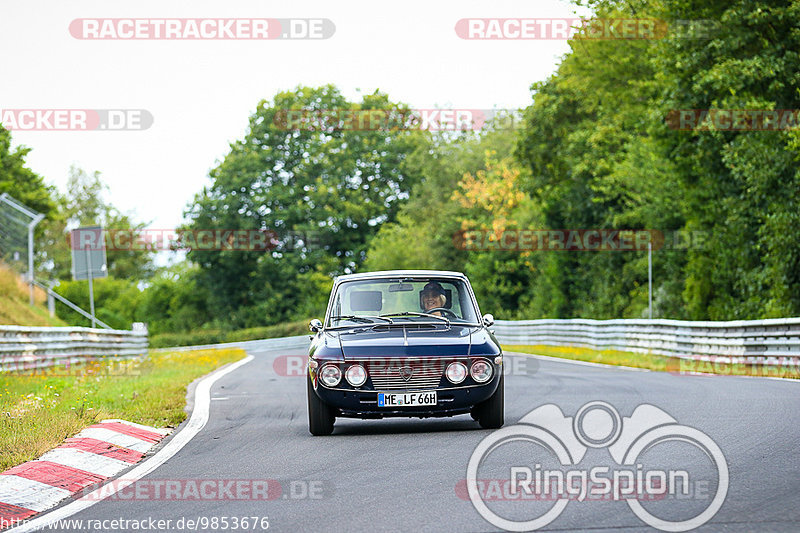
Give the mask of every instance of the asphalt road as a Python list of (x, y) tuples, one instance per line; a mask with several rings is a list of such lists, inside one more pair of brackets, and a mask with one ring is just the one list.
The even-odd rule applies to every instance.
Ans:
[[(307, 431), (305, 378), (283, 375), (286, 359), (275, 360), (288, 354), (304, 355), (303, 350), (265, 350), (251, 344), (248, 350), (256, 359), (220, 379), (213, 387), (210, 420), (204, 429), (180, 452), (143, 480), (275, 480), (272, 500), (178, 501), (161, 498), (104, 500), (71, 518), (81, 520), (173, 520), (169, 530), (179, 531), (178, 520), (219, 517), (267, 517), (270, 531), (496, 531), (456, 489), (463, 482), (471, 452), (492, 431), (482, 430), (467, 416), (441, 419), (337, 420), (332, 437), (312, 437)], [(682, 424), (696, 428), (711, 437), (726, 456), (730, 477), (726, 500), (713, 519), (696, 531), (797, 531), (800, 527), (800, 383), (757, 378), (710, 376), (687, 376), (590, 366), (507, 355), (506, 426), (514, 423), (534, 408), (551, 402), (571, 417), (587, 402), (600, 399), (614, 406), (622, 416), (629, 416), (638, 405), (648, 403), (665, 411)], [(652, 531), (621, 501), (571, 501), (561, 515), (544, 529), (558, 531)], [(672, 517), (699, 503), (673, 499), (662, 503), (661, 511)], [(605, 449), (590, 449), (584, 460), (594, 465), (615, 465)], [(654, 462), (699, 461), (688, 454), (668, 452), (655, 456)], [(87, 522), (80, 528), (60, 526), (63, 531), (87, 531)], [(107, 522), (123, 532), (136, 530)], [(210, 522), (196, 530), (215, 530)], [(505, 502), (497, 505), (520, 506), (520, 502)]]

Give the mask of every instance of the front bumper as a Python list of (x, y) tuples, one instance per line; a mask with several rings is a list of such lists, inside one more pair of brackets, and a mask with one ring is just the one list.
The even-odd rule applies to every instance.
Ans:
[(474, 406), (488, 399), (497, 389), (501, 377), (498, 373), (487, 384), (462, 387), (455, 387), (423, 389), (427, 391), (433, 390), (437, 391), (437, 404), (433, 406), (395, 407), (387, 408), (378, 406), (378, 392), (400, 393), (409, 392), (420, 392), (420, 389), (380, 391), (374, 390), (353, 390), (329, 389), (317, 382), (314, 392), (322, 401), (336, 410), (336, 416), (354, 418), (417, 417), (421, 418), (432, 417), (446, 417), (469, 413)]

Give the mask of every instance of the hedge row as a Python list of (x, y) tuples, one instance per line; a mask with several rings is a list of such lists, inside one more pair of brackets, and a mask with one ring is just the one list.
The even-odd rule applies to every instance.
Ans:
[(302, 335), (308, 333), (308, 320), (299, 321), (233, 331), (213, 330), (200, 330), (191, 332), (175, 333), (166, 333), (149, 336), (150, 348), (157, 348), (200, 345), (283, 337)]

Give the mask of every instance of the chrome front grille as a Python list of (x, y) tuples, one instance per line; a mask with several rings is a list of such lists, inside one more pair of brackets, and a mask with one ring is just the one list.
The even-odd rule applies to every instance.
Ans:
[(370, 361), (366, 363), (368, 374), (372, 381), (375, 390), (424, 389), (432, 389), (438, 387), (442, 378), (446, 362), (441, 359), (380, 359)]

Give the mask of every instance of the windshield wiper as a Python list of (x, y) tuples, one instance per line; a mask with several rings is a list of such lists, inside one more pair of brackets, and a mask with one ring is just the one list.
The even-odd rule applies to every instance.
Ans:
[(346, 319), (349, 320), (360, 321), (369, 323), (373, 323), (373, 319), (379, 319), (384, 320), (391, 324), (393, 321), (389, 318), (383, 316), (363, 315), (365, 316), (345, 315), (337, 315), (329, 318), (329, 320), (342, 320)]
[(445, 321), (449, 326), (450, 322), (448, 318), (439, 316), (427, 313), (411, 312), (405, 311), (407, 312), (391, 313), (380, 315), (380, 317), (397, 316), (422, 316), (429, 317)]

